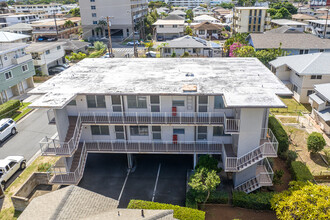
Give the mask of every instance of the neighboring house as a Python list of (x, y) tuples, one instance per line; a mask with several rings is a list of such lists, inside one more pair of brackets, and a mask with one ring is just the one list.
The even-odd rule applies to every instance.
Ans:
[(177, 15), (170, 15), (162, 19), (160, 19), (156, 21), (153, 25), (155, 26), (156, 35), (156, 39), (159, 40), (164, 40), (171, 39), (183, 36), (185, 31), (184, 20), (183, 18)]
[(278, 33), (276, 34), (292, 33), (302, 33), (304, 32), (300, 30), (302, 29), (297, 29), (293, 27), (286, 26), (283, 26), (269, 30), (263, 33), (268, 34), (274, 34)]
[(174, 52), (177, 56), (181, 56), (185, 53), (183, 52), (188, 52), (190, 56), (205, 57), (220, 57), (222, 54), (222, 49), (220, 45), (212, 42), (213, 41), (207, 41), (200, 38), (189, 36), (188, 35), (169, 41), (166, 42), (165, 46), (161, 47), (160, 49), (160, 53), (161, 57), (170, 57)]
[(187, 8), (191, 9), (196, 7), (200, 5), (201, 4), (205, 4), (205, 0), (165, 0), (165, 2), (168, 2), (166, 3), (174, 6), (178, 6), (180, 8)]
[(199, 38), (208, 39), (220, 39), (223, 26), (206, 21), (206, 22), (201, 23), (196, 25), (191, 26), (191, 27), (193, 30), (194, 35), (198, 36)]
[(298, 9), (298, 13), (301, 14), (305, 14), (313, 16), (315, 13), (316, 12), (312, 9), (308, 7), (299, 7)]
[(248, 42), (252, 46), (257, 50), (279, 48), (289, 53), (286, 55), (294, 55), (314, 53), (323, 52), (330, 52), (330, 39), (322, 39), (315, 36), (311, 34), (299, 33), (272, 33), (268, 32), (263, 34), (255, 34), (251, 33), (247, 38)]
[[(314, 35), (318, 36), (319, 37), (324, 38), (324, 33), (326, 38), (330, 39), (330, 20), (329, 18), (329, 20), (308, 20), (309, 27)], [(329, 17), (330, 18), (330, 15)]]
[[(37, 40), (40, 37), (52, 38), (65, 39), (69, 39), (71, 35), (76, 35), (79, 31), (81, 18), (79, 17), (72, 17), (72, 18), (57, 20), (55, 25), (55, 23), (54, 19), (48, 19), (47, 21), (41, 22), (36, 22), (32, 24), (33, 31), (32, 32), (33, 36), (33, 40)], [(66, 26), (66, 21), (70, 21), (73, 23), (72, 26)]]
[[(166, 158), (168, 154), (180, 154), (191, 155), (191, 166), (197, 164), (198, 155), (209, 154), (222, 156), (222, 169), (232, 176), (234, 189), (248, 193), (264, 186), (271, 186), (273, 173), (272, 169), (266, 158), (277, 157), (278, 142), (268, 126), (269, 108), (286, 108), (278, 96), (292, 95), (291, 91), (267, 68), (256, 58), (176, 58), (114, 59), (110, 60), (97, 58), (95, 59), (85, 59), (35, 88), (30, 94), (41, 95), (28, 107), (52, 109), (54, 112), (58, 134), (55, 138), (46, 138), (40, 142), (43, 156), (62, 156), (61, 164), (57, 164), (49, 171), (50, 183), (57, 184), (78, 184), (84, 172), (78, 172), (75, 178), (69, 170), (83, 169), (85, 163), (74, 163), (76, 167), (70, 167), (74, 158), (86, 161), (89, 152), (100, 153), (120, 153), (127, 154), (128, 167), (132, 167), (135, 154), (149, 154), (156, 153)], [(52, 171), (61, 169), (59, 173)]]
[(27, 88), (34, 88), (33, 76), (35, 73), (31, 55), (25, 53), (25, 49), (28, 45), (24, 43), (0, 43), (0, 104), (4, 103), (13, 97), (18, 96), (26, 92)]
[(310, 2), (310, 6), (313, 8), (317, 8), (320, 7), (330, 6), (330, 0), (313, 0)]
[(306, 23), (308, 24), (308, 20), (315, 20), (317, 19), (313, 16), (305, 14), (293, 14), (292, 16), (292, 20), (294, 21)]
[(9, 26), (20, 23), (29, 23), (40, 20), (39, 19), (39, 15), (37, 14), (0, 14), (0, 23), (6, 23), (8, 27)]
[(30, 37), (29, 35), (28, 35), (13, 33), (8, 32), (0, 31), (0, 43), (24, 43), (28, 41)]
[(294, 28), (303, 32), (308, 24), (302, 22), (298, 22), (293, 20), (283, 19), (272, 19), (271, 22), (271, 26), (274, 28), (285, 26), (288, 26)]
[(233, 19), (232, 28), (234, 33), (256, 32), (262, 33), (263, 32), (267, 30), (271, 29), (271, 27), (269, 23), (270, 22), (270, 18), (268, 13), (267, 12), (268, 8), (266, 7), (235, 7), (233, 11)]
[(184, 11), (179, 10), (175, 10), (171, 12), (170, 11), (169, 15), (174, 15), (181, 16), (179, 17), (185, 18), (186, 14)]
[(21, 34), (28, 35), (31, 37), (32, 37), (32, 29), (33, 29), (31, 25), (32, 24), (24, 23), (17, 23), (19, 24), (15, 24), (8, 27), (2, 28), (0, 31), (3, 31), (8, 32)]
[(318, 84), (314, 86), (314, 92), (316, 92), (310, 95), (309, 96), (309, 101), (312, 107), (312, 110), (311, 117), (318, 123), (322, 130), (324, 130), (327, 135), (330, 135), (330, 83), (326, 83), (324, 84)]
[(152, 219), (155, 220), (174, 220), (173, 215), (173, 210), (153, 210), (143, 209), (143, 216), (140, 209), (132, 209), (118, 208), (119, 202), (116, 200), (77, 186), (67, 186), (67, 187), (35, 197), (32, 200), (25, 210), (21, 213), (18, 219), (21, 220), (25, 220), (64, 219), (107, 220), (113, 219), (132, 220)]
[(194, 17), (193, 22), (194, 23), (200, 23), (208, 21), (208, 22), (215, 23), (221, 23), (220, 20), (217, 19), (211, 16), (207, 15), (199, 15), (201, 16)]
[(31, 54), (33, 59), (33, 63), (37, 71), (39, 71), (44, 75), (48, 75), (48, 69), (51, 67), (61, 64), (65, 63), (65, 52), (63, 46), (66, 43), (62, 42), (43, 42), (41, 43), (34, 43), (30, 44), (26, 51)]
[(197, 17), (203, 15), (214, 15), (214, 13), (209, 11), (208, 9), (200, 6), (196, 7), (192, 9), (194, 16), (195, 17)]
[[(137, 1), (129, 0), (85, 0), (79, 0), (79, 5), (81, 17), (81, 23), (83, 30), (83, 38), (91, 40), (97, 39), (105, 37), (108, 38), (108, 28), (98, 24), (101, 20), (105, 21), (107, 16), (111, 17), (110, 18), (111, 24), (111, 36), (113, 40), (116, 39), (132, 38), (134, 32), (137, 31), (136, 25), (144, 19), (148, 12), (148, 0), (141, 0)], [(133, 32), (133, 26), (135, 29)]]
[(78, 40), (63, 39), (59, 39), (58, 42), (64, 42), (65, 44), (63, 46), (64, 49), (66, 54), (77, 53), (79, 52), (86, 53), (90, 44), (89, 42), (86, 42)]
[(49, 4), (40, 4), (22, 5), (13, 5), (13, 6), (15, 9), (16, 13), (42, 13), (51, 14), (58, 13), (62, 13), (61, 8), (61, 4), (58, 4), (53, 3)]
[(315, 53), (313, 54), (300, 55), (292, 56), (280, 57), (270, 62), (271, 68), (276, 75), (287, 87), (293, 91), (294, 95), (293, 97), (298, 101), (302, 103), (308, 103), (308, 96), (313, 93), (314, 86), (317, 84), (326, 83), (330, 83), (330, 53)]

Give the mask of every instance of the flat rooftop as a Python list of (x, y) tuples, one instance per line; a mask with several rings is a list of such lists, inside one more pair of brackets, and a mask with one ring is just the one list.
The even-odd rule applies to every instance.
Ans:
[[(29, 92), (31, 94), (44, 95), (29, 106), (33, 108), (62, 108), (79, 94), (126, 95), (151, 95), (155, 94), (162, 95), (223, 95), (227, 107), (286, 107), (277, 95), (292, 95), (292, 93), (275, 75), (256, 58), (151, 58), (135, 59), (119, 58), (107, 59), (97, 58), (91, 59), (87, 58), (66, 70)], [(194, 87), (198, 90), (187, 92), (182, 88)]]
[(285, 25), (289, 26), (294, 25), (298, 25), (307, 26), (308, 24), (296, 21), (285, 19), (272, 19), (271, 22), (272, 23), (279, 25)]

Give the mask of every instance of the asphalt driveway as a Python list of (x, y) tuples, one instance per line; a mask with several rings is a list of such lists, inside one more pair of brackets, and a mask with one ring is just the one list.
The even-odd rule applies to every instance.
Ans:
[(126, 208), (131, 199), (137, 199), (174, 204), (184, 206), (185, 204), (186, 182), (187, 170), (192, 168), (192, 156), (188, 155), (158, 155), (150, 154), (146, 155), (142, 154), (134, 155), (134, 167), (129, 173), (127, 167), (127, 158), (126, 154), (94, 154), (88, 155), (84, 176), (79, 184), (79, 186), (112, 198), (119, 200), (119, 208)]

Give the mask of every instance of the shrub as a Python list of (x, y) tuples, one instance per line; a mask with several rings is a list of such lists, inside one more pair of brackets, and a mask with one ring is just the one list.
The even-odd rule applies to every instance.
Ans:
[(94, 52), (89, 55), (89, 58), (95, 58), (99, 57), (103, 55), (105, 51), (105, 49), (100, 49), (102, 50), (96, 51)]
[(182, 220), (204, 220), (205, 218), (205, 212), (198, 210), (185, 207), (181, 207), (176, 205), (168, 204), (153, 202), (138, 200), (131, 200), (127, 208), (130, 209), (141, 209), (162, 210), (173, 210), (174, 212), (174, 218), (176, 218)]
[(275, 170), (273, 180), (273, 184), (276, 185), (280, 185), (284, 182), (280, 179), (283, 177), (284, 173), (284, 171), (282, 170)]
[[(198, 203), (204, 201), (207, 194), (206, 192), (197, 191), (193, 189), (191, 189), (187, 192), (186, 197), (186, 207), (197, 209), (198, 207)], [(210, 196), (207, 202), (207, 203), (218, 204), (228, 204), (229, 196), (227, 192), (223, 191), (214, 191), (210, 193)]]
[(228, 204), (228, 200), (229, 196), (227, 192), (221, 191), (215, 191), (213, 192), (212, 192), (209, 199), (208, 198), (208, 203), (221, 204)]
[(233, 205), (239, 207), (251, 209), (260, 210), (270, 210), (271, 206), (270, 202), (273, 197), (275, 193), (271, 192), (262, 192), (247, 194), (244, 192), (233, 191)]
[(324, 149), (323, 151), (325, 155), (325, 157), (324, 155), (326, 162), (327, 160), (328, 165), (330, 165), (330, 148), (326, 148), (328, 149)]
[(176, 57), (176, 53), (174, 51), (171, 56), (172, 57)]
[(326, 146), (326, 142), (322, 134), (316, 132), (312, 132), (309, 136), (307, 142), (308, 151), (315, 153), (319, 152), (324, 149), (324, 146)]
[(279, 144), (278, 150), (279, 156), (283, 156), (286, 151), (288, 150), (289, 146), (288, 137), (286, 131), (285, 131), (280, 123), (275, 117), (271, 116), (270, 118), (269, 116), (269, 121), (268, 125), (269, 127), (273, 132)]
[(186, 52), (185, 51), (181, 57), (189, 57), (190, 55), (187, 51)]
[(218, 160), (213, 157), (212, 157), (209, 155), (203, 155), (199, 157), (198, 162), (195, 168), (196, 169), (201, 168), (205, 168), (209, 170), (216, 170), (216, 172), (221, 172), (222, 169), (220, 168), (218, 168)]
[(293, 161), (295, 161), (298, 157), (297, 153), (295, 151), (289, 150), (288, 150), (286, 154), (287, 154), (287, 160), (289, 164)]
[(98, 51), (103, 50), (107, 47), (106, 46), (103, 42), (97, 41), (95, 42), (94, 43), (94, 48)]
[(15, 109), (18, 109), (20, 105), (20, 101), (18, 100), (10, 100), (0, 105), (0, 119), (10, 117), (13, 115)]
[(291, 171), (293, 179), (297, 181), (311, 181), (313, 180), (313, 176), (308, 168), (305, 164), (300, 161), (292, 161), (291, 164)]
[(43, 164), (39, 164), (37, 169), (39, 173), (40, 172), (44, 172), (48, 171), (51, 166), (51, 164), (49, 163), (41, 163)]

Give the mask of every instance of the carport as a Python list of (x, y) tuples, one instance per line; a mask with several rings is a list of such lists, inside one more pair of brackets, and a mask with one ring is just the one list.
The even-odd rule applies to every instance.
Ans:
[(79, 184), (79, 186), (84, 188), (118, 200), (120, 208), (126, 208), (131, 199), (137, 199), (185, 206), (185, 200), (187, 176), (187, 171), (193, 169), (193, 155), (152, 154), (133, 154), (133, 168), (128, 171), (128, 162), (126, 154), (111, 154), (89, 153), (87, 160), (83, 178)]

